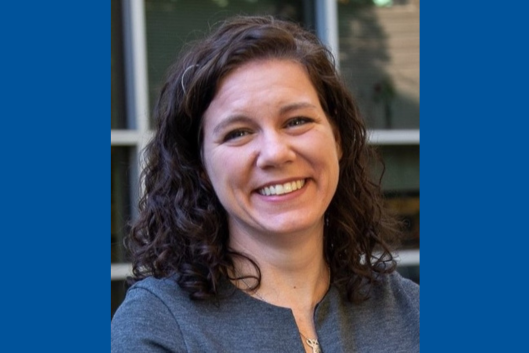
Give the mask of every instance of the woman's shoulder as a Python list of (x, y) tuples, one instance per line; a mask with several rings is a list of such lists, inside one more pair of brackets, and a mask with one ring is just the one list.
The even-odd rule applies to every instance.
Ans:
[(159, 307), (169, 311), (173, 315), (178, 314), (178, 308), (184, 308), (189, 300), (189, 294), (181, 289), (174, 277), (161, 278), (147, 277), (133, 284), (127, 291), (123, 302), (121, 306), (138, 307), (138, 310), (150, 311), (154, 308)]
[(167, 299), (169, 298), (176, 299), (185, 297), (185, 294), (177, 283), (174, 277), (157, 278), (150, 276), (136, 282), (128, 289), (127, 294), (132, 292), (136, 292), (140, 295), (146, 295), (148, 293), (161, 299)]
[(420, 285), (410, 279), (404, 277), (397, 271), (395, 271), (389, 275), (386, 280), (387, 282), (387, 286), (397, 293), (409, 296), (413, 298), (419, 298), (420, 292)]
[(419, 315), (420, 309), (420, 285), (409, 279), (402, 276), (398, 271), (394, 271), (393, 273), (381, 276), (380, 280), (373, 288), (372, 297), (375, 302), (384, 302), (386, 307), (395, 309), (399, 308), (409, 310)]
[(111, 321), (111, 352), (148, 352), (155, 351), (154, 347), (170, 347), (169, 351), (177, 351), (184, 341), (179, 337), (177, 332), (181, 332), (177, 319), (178, 313), (175, 309), (179, 307), (178, 302), (183, 302), (184, 295), (174, 280), (168, 279), (158, 279), (149, 277), (135, 283), (129, 288), (123, 301), (116, 311)]
[(420, 343), (420, 288), (418, 284), (402, 276), (396, 271), (390, 274), (382, 275), (377, 284), (372, 287), (370, 298), (352, 310), (353, 321), (357, 322), (358, 331), (357, 339), (359, 346), (370, 346), (376, 342), (382, 346), (372, 351), (413, 352), (418, 352)]

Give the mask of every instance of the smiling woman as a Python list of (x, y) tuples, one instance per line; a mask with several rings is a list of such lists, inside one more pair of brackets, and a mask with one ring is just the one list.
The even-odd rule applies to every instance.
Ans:
[(376, 156), (367, 143), (365, 125), (354, 100), (337, 73), (330, 53), (313, 34), (292, 23), (268, 17), (235, 17), (225, 22), (208, 37), (194, 45), (174, 66), (162, 90), (154, 112), (157, 129), (146, 150), (146, 164), (142, 175), (145, 191), (140, 203), (140, 216), (132, 228), (127, 244), (133, 260), (133, 275), (126, 298), (112, 319), (112, 352), (320, 352), (366, 351), (387, 352), (419, 352), (419, 286), (396, 273), (390, 243), (397, 235), (398, 224), (385, 208), (380, 186), (370, 169)]

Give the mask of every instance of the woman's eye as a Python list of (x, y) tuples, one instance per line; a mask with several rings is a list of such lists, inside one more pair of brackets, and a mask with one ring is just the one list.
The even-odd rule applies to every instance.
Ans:
[(240, 138), (249, 134), (249, 132), (245, 130), (235, 130), (226, 134), (223, 140), (225, 142), (239, 138)]
[(291, 119), (287, 122), (287, 126), (289, 127), (293, 127), (303, 125), (312, 121), (312, 119), (303, 117), (298, 117)]

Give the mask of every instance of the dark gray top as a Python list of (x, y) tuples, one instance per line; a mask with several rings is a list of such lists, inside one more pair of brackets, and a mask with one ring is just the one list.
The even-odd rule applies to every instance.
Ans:
[[(256, 299), (237, 289), (227, 281), (223, 285), (221, 291), (226, 297), (217, 301), (191, 301), (186, 293), (172, 279), (161, 279), (148, 278), (133, 285), (128, 291), (125, 299), (114, 315), (111, 325), (111, 353), (132, 352), (150, 353), (156, 352), (305, 352), (293, 315), (290, 309), (274, 306)], [(420, 289), (417, 284), (395, 273), (385, 277), (381, 284), (375, 287), (369, 300), (361, 304), (351, 304), (344, 299), (333, 285), (316, 308), (314, 320), (321, 348), (324, 353), (346, 352), (405, 353), (419, 352), (420, 310), (419, 299)]]

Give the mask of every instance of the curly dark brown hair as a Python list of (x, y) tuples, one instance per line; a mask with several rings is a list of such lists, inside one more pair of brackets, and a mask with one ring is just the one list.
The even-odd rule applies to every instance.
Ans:
[(399, 225), (385, 208), (380, 185), (381, 175), (375, 177), (371, 171), (374, 161), (378, 160), (376, 152), (367, 142), (366, 128), (355, 101), (336, 70), (333, 56), (314, 34), (293, 23), (264, 16), (237, 16), (224, 22), (208, 37), (192, 46), (169, 71), (154, 111), (156, 127), (154, 136), (145, 149), (145, 165), (141, 175), (144, 191), (139, 203), (139, 217), (132, 227), (126, 245), (132, 256), (133, 276), (128, 281), (129, 285), (150, 275), (158, 278), (174, 276), (181, 287), (189, 293), (192, 299), (207, 299), (217, 296), (219, 282), (234, 272), (234, 257), (243, 255), (228, 248), (227, 216), (205, 175), (201, 158), (203, 114), (213, 99), (220, 81), (234, 69), (252, 60), (272, 58), (294, 60), (305, 68), (318, 94), (323, 110), (339, 131), (343, 156), (340, 161), (340, 172), (337, 190), (327, 210), (324, 240), (325, 256), (332, 273), (332, 283), (340, 288), (348, 300), (357, 302), (368, 298), (370, 288), (380, 275), (393, 272), (397, 266), (391, 252), (389, 239), (395, 239)]

